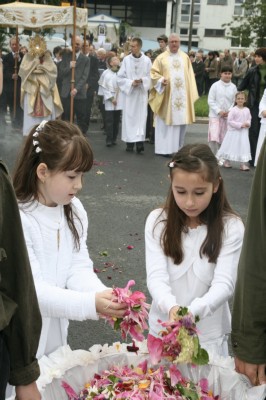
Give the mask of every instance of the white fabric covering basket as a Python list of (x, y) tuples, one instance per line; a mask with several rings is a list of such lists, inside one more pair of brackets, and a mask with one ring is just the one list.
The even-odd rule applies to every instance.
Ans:
[[(105, 345), (94, 345), (89, 351), (79, 350), (72, 351), (69, 346), (61, 347), (47, 357), (42, 357), (40, 361), (41, 375), (37, 382), (39, 388), (42, 394), (42, 400), (67, 400), (67, 396), (61, 385), (62, 381), (65, 381), (78, 393), (93, 376), (93, 374), (108, 368), (113, 365), (136, 365), (148, 357), (146, 342), (137, 344), (140, 349), (138, 354), (128, 352), (126, 348), (127, 344), (115, 343), (111, 346)], [(208, 379), (210, 387), (213, 391), (215, 395), (220, 395), (220, 400), (264, 400), (266, 395), (266, 385), (254, 387), (251, 387), (247, 378), (235, 372), (234, 367), (234, 360), (230, 357), (225, 358), (219, 357), (214, 358), (210, 357), (210, 364), (205, 366), (195, 367), (188, 365), (178, 365), (179, 369), (184, 376), (193, 380), (197, 381), (203, 377)], [(9, 400), (13, 400), (15, 398), (10, 396)]]

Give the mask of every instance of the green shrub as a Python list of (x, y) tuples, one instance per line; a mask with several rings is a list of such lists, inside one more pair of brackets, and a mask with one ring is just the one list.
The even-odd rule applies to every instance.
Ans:
[(195, 102), (195, 115), (198, 117), (208, 117), (209, 107), (208, 109), (207, 96), (205, 95), (201, 97)]

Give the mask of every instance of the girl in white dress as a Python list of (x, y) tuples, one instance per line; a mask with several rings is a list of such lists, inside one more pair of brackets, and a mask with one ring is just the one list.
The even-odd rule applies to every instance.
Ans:
[(263, 143), (266, 137), (266, 89), (265, 89), (259, 105), (259, 116), (261, 119), (261, 123), (258, 141), (256, 150), (256, 154), (254, 164), (254, 166), (257, 166), (258, 159), (261, 149)]
[(216, 155), (219, 161), (220, 159), (220, 164), (227, 168), (231, 168), (230, 161), (240, 162), (240, 170), (245, 171), (249, 171), (249, 167), (247, 163), (251, 158), (250, 141), (249, 143), (248, 129), (251, 123), (251, 114), (249, 109), (245, 105), (247, 98), (246, 94), (243, 92), (238, 92), (235, 97), (235, 106), (229, 111), (227, 124), (228, 128), (222, 144)]
[(120, 305), (112, 301), (112, 289), (107, 289), (94, 272), (93, 265), (89, 255), (86, 243), (87, 238), (88, 220), (86, 212), (83, 206), (76, 196), (82, 187), (82, 179), (84, 172), (89, 171), (93, 164), (93, 153), (87, 140), (76, 125), (61, 120), (43, 122), (32, 129), (27, 138), (23, 147), (14, 172), (14, 187), (18, 199), (23, 228), (42, 318), (42, 331), (37, 356), (52, 353), (57, 347), (67, 344), (68, 320), (75, 320), (98, 319), (98, 314), (103, 314), (111, 316), (122, 317), (125, 310), (125, 304)]
[(223, 181), (221, 177), (217, 161), (210, 148), (204, 144), (192, 144), (185, 146), (174, 155), (169, 165), (171, 184), (169, 193), (164, 207), (151, 212), (146, 221), (145, 234), (147, 281), (148, 288), (152, 297), (152, 304), (149, 317), (150, 334), (156, 337), (162, 328), (158, 321), (173, 320), (179, 306), (186, 306), (194, 316), (199, 316), (200, 320), (198, 324), (200, 343), (207, 351), (226, 356), (228, 352), (227, 337), (231, 330), (231, 316), (228, 303), (234, 292), (239, 257), (242, 244), (244, 229), (242, 222), (229, 205), (225, 194)]

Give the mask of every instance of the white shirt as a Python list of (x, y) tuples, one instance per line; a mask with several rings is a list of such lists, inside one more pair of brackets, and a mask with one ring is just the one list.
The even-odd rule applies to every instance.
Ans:
[(174, 305), (187, 306), (194, 316), (198, 315), (200, 319), (198, 326), (201, 343), (214, 340), (231, 331), (231, 317), (227, 300), (233, 295), (237, 272), (237, 268), (243, 239), (244, 229), (242, 221), (234, 216), (226, 218), (224, 231), (223, 244), (216, 264), (208, 262), (207, 256), (200, 257), (199, 251), (207, 233), (207, 228), (204, 224), (194, 229), (189, 229), (188, 233), (182, 235), (184, 258), (180, 265), (175, 265), (172, 259), (166, 256), (162, 249), (160, 241), (161, 233), (164, 227), (163, 219), (166, 215), (160, 216), (161, 208), (151, 212), (146, 221), (145, 234), (147, 280), (148, 288), (153, 299), (149, 317), (150, 332), (156, 337), (161, 329), (158, 319), (165, 321), (169, 320), (169, 312)]
[(74, 212), (79, 218), (75, 217), (75, 224), (80, 236), (80, 250), (75, 249), (73, 237), (64, 215), (63, 206), (47, 207), (35, 201), (33, 203), (19, 204), (24, 234), (41, 312), (43, 324), (37, 357), (40, 357), (51, 349), (51, 345), (47, 345), (49, 338), (59, 345), (65, 345), (67, 341), (68, 320), (98, 319), (95, 304), (95, 293), (106, 289), (93, 270), (93, 264), (90, 258), (86, 244), (88, 224), (86, 211), (78, 199), (74, 198), (72, 202)]
[(236, 85), (231, 82), (226, 83), (221, 80), (219, 80), (212, 85), (209, 92), (208, 97), (209, 113), (209, 117), (217, 117), (220, 111), (228, 112), (234, 105), (235, 99), (235, 95), (237, 91)]

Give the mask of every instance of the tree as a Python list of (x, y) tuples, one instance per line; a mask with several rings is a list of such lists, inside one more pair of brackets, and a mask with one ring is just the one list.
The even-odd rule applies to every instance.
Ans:
[(242, 11), (241, 15), (234, 16), (232, 21), (228, 24), (224, 24), (229, 30), (227, 37), (232, 39), (232, 45), (236, 45), (238, 47), (248, 47), (252, 45), (256, 47), (262, 47), (266, 46), (266, 0), (244, 0), (244, 1), (241, 7)]

